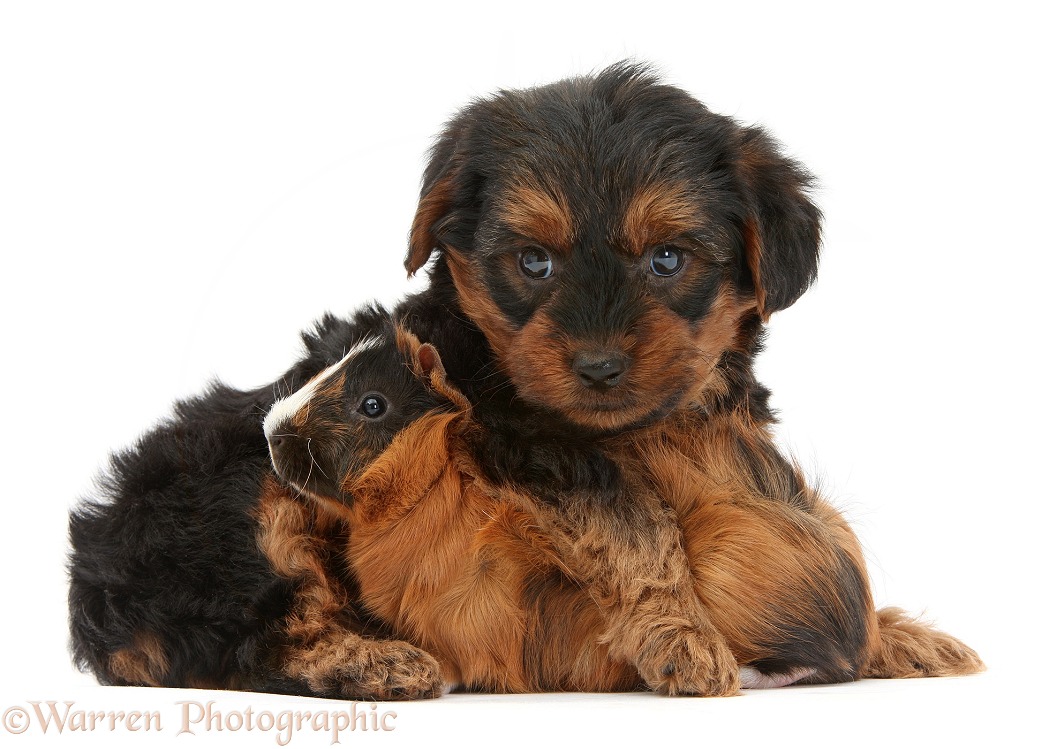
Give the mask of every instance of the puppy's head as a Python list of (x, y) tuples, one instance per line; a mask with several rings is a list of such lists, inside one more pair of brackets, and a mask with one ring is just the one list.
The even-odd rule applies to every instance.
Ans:
[(415, 273), (436, 251), (448, 265), (463, 309), (484, 333), (500, 365), (522, 397), (597, 431), (618, 429), (703, 399), (723, 385), (716, 366), (726, 351), (747, 345), (738, 334), (746, 321), (767, 316), (792, 304), (816, 278), (821, 216), (806, 194), (813, 179), (800, 165), (784, 157), (767, 133), (715, 114), (680, 89), (661, 84), (641, 67), (621, 63), (599, 74), (523, 91), (506, 91), (466, 107), (449, 124), (434, 146), (412, 232), (406, 268)]
[[(314, 498), (349, 504), (352, 500), (351, 486), (376, 459), (383, 454), (403, 431), (432, 414), (465, 411), (469, 406), (461, 394), (446, 383), (443, 366), (436, 350), (430, 344), (421, 344), (414, 335), (387, 319), (346, 351), (343, 357), (307, 382), (302, 388), (274, 404), (263, 422), (274, 469), (282, 480)], [(426, 461), (427, 455), (407, 455), (408, 461)]]

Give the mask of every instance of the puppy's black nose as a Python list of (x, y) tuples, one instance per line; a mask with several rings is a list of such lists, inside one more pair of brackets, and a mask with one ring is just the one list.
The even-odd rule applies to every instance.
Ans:
[(584, 386), (599, 389), (605, 389), (613, 387), (619, 384), (628, 367), (628, 363), (625, 357), (617, 352), (588, 352), (579, 354), (574, 358), (573, 369), (577, 374)]

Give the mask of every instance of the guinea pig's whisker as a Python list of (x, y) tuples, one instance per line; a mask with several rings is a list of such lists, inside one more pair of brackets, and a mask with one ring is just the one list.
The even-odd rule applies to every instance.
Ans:
[(506, 381), (490, 388), (486, 392), (487, 394), (492, 395), (496, 394), (512, 386), (512, 382)]
[(285, 377), (280, 380), (274, 385), (278, 398), (282, 399), (290, 395), (292, 390)]
[[(312, 452), (310, 445), (313, 439), (308, 437), (306, 446), (311, 460), (311, 473), (313, 467), (316, 467), (317, 469), (324, 478), (330, 481), (331, 479), (325, 473), (316, 460)], [(308, 482), (309, 475), (307, 479)]]
[(311, 439), (308, 438), (306, 447), (311, 460), (310, 466), (305, 479), (302, 483), (303, 488), (307, 486), (310, 479), (312, 475), (312, 471), (316, 463), (311, 450), (310, 449), (310, 443)]
[(307, 438), (306, 446), (310, 459), (310, 467), (303, 483), (304, 488), (307, 485), (312, 475), (313, 468), (316, 468), (321, 475), (326, 479), (330, 481), (330, 477), (328, 477), (320, 466), (312, 452), (311, 446), (312, 438)]
[(485, 364), (485, 365), (478, 369), (476, 377), (479, 379), (494, 374), (498, 369), (498, 364), (494, 360)]

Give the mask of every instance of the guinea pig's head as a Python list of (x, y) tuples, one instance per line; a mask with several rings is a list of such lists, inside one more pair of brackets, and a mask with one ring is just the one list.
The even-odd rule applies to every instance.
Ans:
[(302, 388), (274, 404), (263, 422), (274, 470), (282, 480), (312, 498), (350, 504), (353, 498), (350, 487), (375, 460), (386, 451), (402, 431), (429, 414), (460, 411), (469, 407), (462, 395), (446, 383), (440, 355), (432, 345), (420, 342), (412, 333), (390, 320), (347, 350), (342, 358), (309, 380)]

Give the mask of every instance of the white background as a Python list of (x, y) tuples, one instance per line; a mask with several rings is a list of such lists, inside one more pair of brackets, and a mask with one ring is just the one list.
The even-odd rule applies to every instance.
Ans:
[[(878, 602), (922, 611), (983, 654), (990, 672), (967, 679), (792, 689), (711, 702), (651, 697), (448, 697), (429, 704), (400, 706), (396, 733), (347, 739), (378, 745), (489, 739), (498, 743), (661, 740), (879, 744), (1020, 738), (1033, 723), (1030, 711), (1044, 665), (1045, 367), (1046, 190), (1045, 26), (1027, 4), (842, 4), (649, 2), (428, 4), (380, 11), (347, 3), (5, 3), (0, 6), (0, 204), (3, 518), (0, 522), (3, 615), (0, 619), (0, 710), (35, 699), (75, 700), (82, 709), (161, 709), (175, 724), (177, 691), (103, 689), (71, 668), (66, 650), (65, 525), (69, 506), (86, 493), (110, 450), (125, 445), (213, 376), (247, 388), (270, 381), (295, 359), (298, 331), (325, 310), (343, 313), (372, 297), (393, 302), (411, 289), (401, 265), (427, 147), (454, 108), (498, 88), (546, 83), (630, 56), (649, 61), (716, 111), (765, 125), (820, 177), (827, 232), (820, 281), (797, 305), (775, 318), (760, 370), (782, 415), (781, 438), (847, 513), (865, 545)], [(319, 701), (217, 694), (221, 704), (307, 709)], [(181, 745), (251, 738), (243, 732), (177, 737)], [(101, 732), (62, 740), (141, 741), (130, 734)], [(327, 745), (329, 736), (300, 734), (291, 745)], [(41, 736), (35, 727), (16, 739), (27, 745)]]

